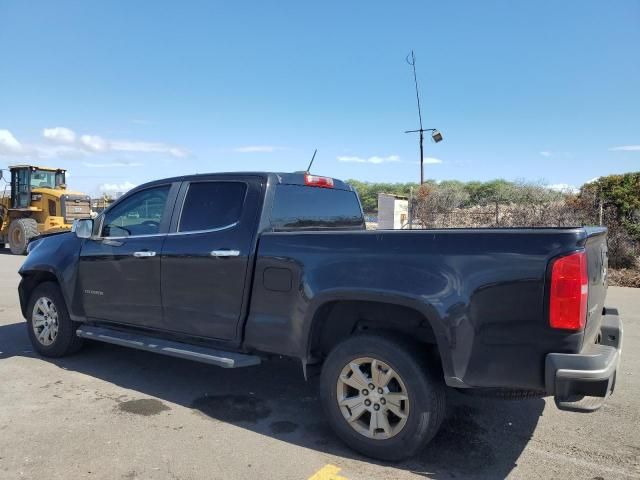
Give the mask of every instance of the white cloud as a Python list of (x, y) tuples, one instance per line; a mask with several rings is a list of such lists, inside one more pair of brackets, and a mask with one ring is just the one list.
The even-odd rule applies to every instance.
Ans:
[(124, 182), (119, 184), (115, 183), (105, 183), (99, 186), (99, 190), (106, 193), (119, 192), (125, 192), (137, 186), (129, 181)]
[(9, 130), (4, 129), (0, 129), (0, 155), (15, 156), (21, 156), (29, 154), (29, 149), (20, 143)]
[(34, 145), (33, 147), (35, 157), (46, 159), (51, 158), (64, 158), (66, 159), (84, 157), (88, 155), (88, 152), (73, 145)]
[[(45, 128), (42, 135), (48, 140), (54, 143), (64, 144), (82, 151), (93, 153), (105, 153), (110, 151), (140, 153), (154, 153), (167, 154), (177, 158), (182, 158), (186, 157), (190, 154), (186, 149), (160, 142), (149, 142), (130, 140), (114, 140), (106, 139), (98, 135), (94, 135), (86, 134), (82, 135), (76, 140), (77, 134), (73, 131), (65, 127), (56, 127), (52, 128)], [(56, 150), (44, 150), (50, 156), (55, 156)], [(68, 154), (72, 152), (67, 150), (60, 153)]]
[(384, 163), (393, 162), (399, 162), (401, 158), (397, 155), (391, 155), (386, 157), (376, 156), (367, 157), (367, 158), (355, 156), (338, 156), (337, 160), (341, 162), (360, 163), (380, 164)]
[(182, 148), (168, 145), (163, 143), (151, 142), (129, 141), (112, 141), (110, 146), (113, 151), (131, 152), (154, 153), (167, 153), (178, 158), (183, 158), (188, 156), (188, 151)]
[(106, 140), (99, 136), (95, 135), (82, 135), (80, 138), (80, 145), (92, 151), (97, 152), (106, 152), (109, 148), (109, 144)]
[(573, 158), (573, 154), (572, 152), (562, 151), (540, 151), (539, 154), (544, 157), (546, 158), (563, 159), (569, 159)]
[(52, 128), (44, 128), (42, 134), (44, 138), (53, 143), (64, 144), (71, 144), (75, 143), (76, 135), (74, 131), (65, 127), (54, 127)]
[(282, 147), (279, 147), (271, 145), (257, 145), (253, 146), (243, 146), (235, 148), (234, 151), (241, 153), (266, 153), (273, 152), (277, 150), (282, 150)]
[(45, 159), (52, 158), (62, 158), (67, 159), (114, 152), (133, 153), (150, 153), (165, 154), (177, 158), (186, 158), (190, 152), (184, 148), (160, 142), (150, 142), (130, 140), (110, 140), (97, 135), (86, 134), (79, 136), (72, 130), (65, 127), (43, 128), (42, 135), (47, 143), (27, 144), (20, 143), (9, 130), (0, 129), (0, 156), (17, 157), (28, 155), (37, 158)]
[(624, 146), (620, 146), (609, 148), (609, 151), (640, 151), (640, 145), (628, 145)]
[(600, 177), (595, 177), (585, 182), (587, 184), (593, 183), (599, 180)]
[(555, 191), (566, 193), (577, 193), (581, 190), (575, 186), (569, 184), (563, 183), (559, 183), (561, 184), (555, 184), (547, 185), (547, 189), (548, 188)]
[(337, 158), (340, 162), (361, 163), (366, 163), (367, 159), (355, 156), (338, 156)]
[(440, 164), (444, 162), (440, 159), (432, 157), (427, 157), (423, 158), (423, 164)]
[(101, 163), (83, 162), (83, 165), (90, 168), (102, 168), (123, 167), (136, 167), (143, 166), (143, 163), (135, 162), (119, 161), (115, 161), (117, 162)]

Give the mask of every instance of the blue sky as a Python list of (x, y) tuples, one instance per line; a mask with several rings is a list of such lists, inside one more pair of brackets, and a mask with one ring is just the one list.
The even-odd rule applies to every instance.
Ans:
[(418, 127), (411, 72), (404, 58), (412, 48), (416, 52), (425, 127), (439, 127), (446, 139), (438, 144), (426, 143), (426, 177), (435, 179), (484, 180), (495, 178), (543, 180), (551, 184), (578, 185), (597, 176), (640, 169), (640, 0), (597, 1), (317, 2), (110, 1), (106, 2), (0, 0), (0, 166), (26, 161), (69, 168), (69, 186), (92, 193), (122, 188), (165, 176), (211, 171), (261, 170), (290, 171), (304, 169), (316, 147), (315, 173), (373, 181), (416, 181), (419, 177), (417, 138), (402, 131)]

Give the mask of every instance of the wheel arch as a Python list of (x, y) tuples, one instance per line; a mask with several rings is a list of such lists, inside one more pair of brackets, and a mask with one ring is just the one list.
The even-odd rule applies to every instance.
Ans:
[[(305, 342), (303, 356), (306, 362), (314, 363), (322, 360), (322, 356), (327, 353), (323, 338), (330, 337), (334, 345), (363, 328), (403, 334), (421, 343), (434, 345), (441, 362), (445, 377), (454, 376), (447, 331), (437, 310), (431, 305), (411, 296), (375, 291), (334, 290), (317, 296), (309, 306), (305, 319)], [(390, 312), (401, 314), (403, 318), (380, 322), (380, 316)], [(378, 311), (376, 319), (369, 313)], [(343, 320), (343, 314), (347, 317), (347, 321)]]
[[(18, 289), (21, 311), (24, 317), (26, 318), (27, 314), (26, 310), (29, 299), (33, 291), (41, 284), (47, 282), (51, 282), (57, 284), (59, 288), (62, 285), (56, 273), (51, 269), (42, 268), (44, 269), (21, 271), (20, 273), (22, 277)], [(61, 288), (65, 301), (68, 306), (68, 301)]]

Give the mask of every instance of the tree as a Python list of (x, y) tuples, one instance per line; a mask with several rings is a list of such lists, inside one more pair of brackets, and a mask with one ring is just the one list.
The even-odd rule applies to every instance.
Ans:
[(580, 196), (592, 198), (595, 197), (602, 202), (603, 209), (610, 207), (614, 207), (616, 221), (620, 223), (635, 240), (640, 240), (640, 172), (632, 172), (630, 173), (601, 177), (594, 181), (582, 186)]

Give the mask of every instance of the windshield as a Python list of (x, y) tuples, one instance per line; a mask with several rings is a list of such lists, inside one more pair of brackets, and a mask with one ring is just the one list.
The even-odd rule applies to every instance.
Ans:
[(31, 171), (31, 187), (34, 188), (55, 188), (55, 187), (65, 183), (65, 176), (64, 172), (57, 171), (49, 171), (37, 169)]

